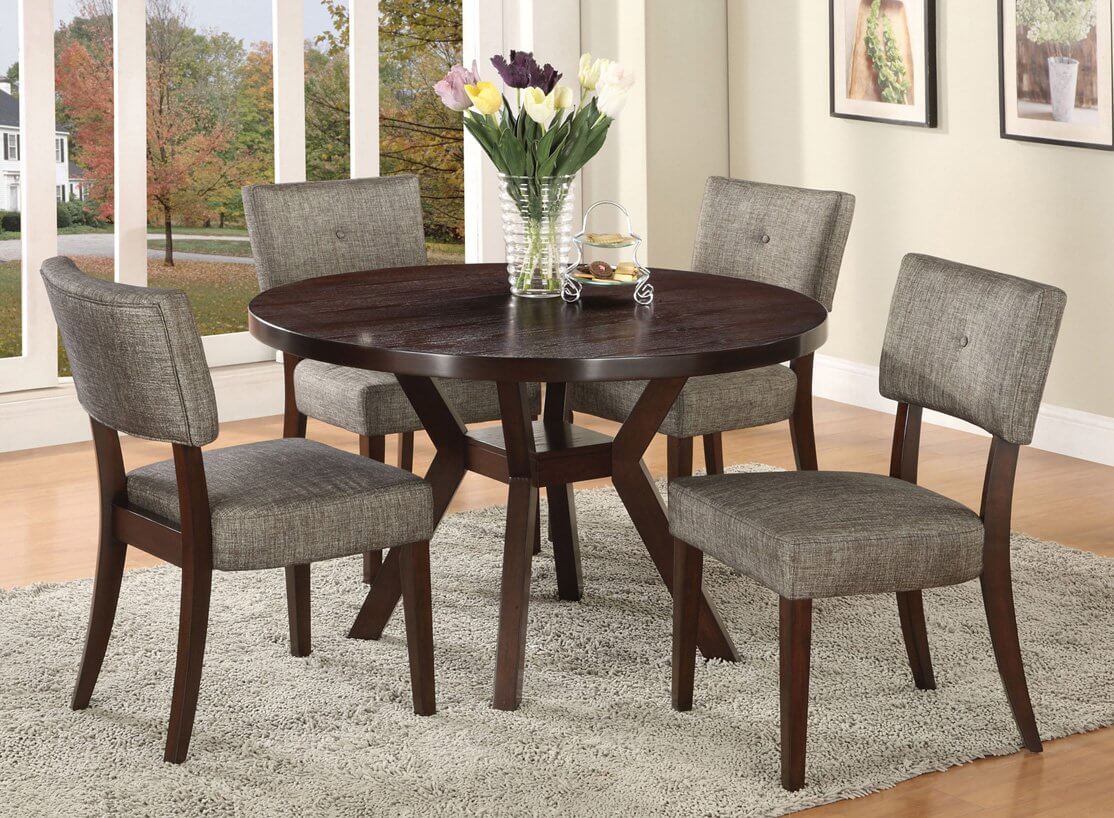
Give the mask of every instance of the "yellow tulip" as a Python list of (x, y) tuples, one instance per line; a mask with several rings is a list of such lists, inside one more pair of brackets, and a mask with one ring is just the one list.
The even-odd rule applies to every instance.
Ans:
[(502, 96), (494, 84), (490, 82), (481, 81), (474, 84), (465, 85), (465, 90), (474, 107), (483, 115), (491, 115), (499, 111), (502, 106)]

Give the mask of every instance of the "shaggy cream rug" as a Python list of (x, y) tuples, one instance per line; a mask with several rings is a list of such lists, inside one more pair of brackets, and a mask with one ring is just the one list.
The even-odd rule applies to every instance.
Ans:
[[(670, 604), (648, 558), (613, 490), (578, 492), (586, 593), (580, 604), (558, 602), (549, 550), (535, 559), (523, 708), (512, 714), (489, 709), (504, 511), (496, 507), (446, 517), (433, 547), (433, 581), (439, 714), (427, 719), (412, 715), (401, 611), (378, 644), (343, 638), (363, 596), (356, 559), (314, 566), (314, 654), (305, 660), (289, 657), (282, 571), (216, 575), (206, 662), (190, 760), (180, 767), (161, 762), (174, 660), (179, 572), (165, 567), (127, 573), (113, 638), (90, 710), (74, 714), (67, 706), (84, 634), (91, 583), (82, 581), (0, 592), (0, 815), (369, 815), (776, 815), (875, 791), (920, 774), (984, 756), (1016, 752), (1020, 744), (993, 662), (977, 582), (924, 594), (939, 690), (918, 692), (910, 679), (893, 599), (885, 595), (818, 602), (815, 608), (807, 788), (791, 795), (778, 786), (777, 605), (771, 593), (709, 561), (706, 576), (743, 660), (697, 666), (695, 711), (677, 715), (669, 705)], [(1014, 561), (1023, 646), (1041, 734), (1049, 739), (1114, 723), (1111, 677), (1114, 628), (1114, 561), (1015, 534)]]

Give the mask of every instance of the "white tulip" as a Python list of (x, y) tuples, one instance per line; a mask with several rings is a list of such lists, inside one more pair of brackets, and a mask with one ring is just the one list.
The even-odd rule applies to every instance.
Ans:
[(623, 108), (630, 92), (628, 88), (617, 85), (601, 85), (597, 95), (597, 106), (602, 114), (613, 119), (617, 117)]
[(610, 62), (601, 72), (598, 85), (602, 87), (614, 86), (622, 88), (624, 90), (629, 90), (633, 85), (635, 81), (635, 76), (634, 71), (616, 62)]
[(554, 99), (554, 103), (555, 109), (559, 111), (572, 107), (575, 103), (574, 92), (570, 87), (558, 84), (551, 93)]
[(530, 87), (523, 90), (522, 106), (528, 116), (540, 126), (543, 131), (547, 130), (556, 115), (556, 105), (554, 93), (546, 94), (539, 87)]

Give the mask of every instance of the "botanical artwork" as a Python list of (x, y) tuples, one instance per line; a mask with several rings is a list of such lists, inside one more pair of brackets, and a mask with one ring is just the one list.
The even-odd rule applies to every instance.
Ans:
[(834, 116), (925, 126), (935, 125), (935, 85), (934, 0), (831, 0), (831, 111)]
[(1111, 0), (1000, 0), (1002, 41), (1000, 45), (1002, 88), (1002, 133), (1004, 137), (1105, 148), (1114, 147), (1114, 127), (1111, 116), (1112, 73), (1111, 64)]

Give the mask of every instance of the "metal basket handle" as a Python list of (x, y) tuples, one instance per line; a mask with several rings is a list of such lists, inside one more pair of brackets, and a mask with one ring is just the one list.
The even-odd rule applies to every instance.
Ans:
[(586, 233), (588, 224), (589, 216), (594, 209), (603, 205), (611, 206), (619, 210), (626, 218), (628, 226), (627, 231), (627, 235), (633, 235), (633, 226), (631, 217), (628, 210), (619, 203), (612, 200), (600, 200), (589, 206), (585, 212), (583, 217), (581, 233)]

